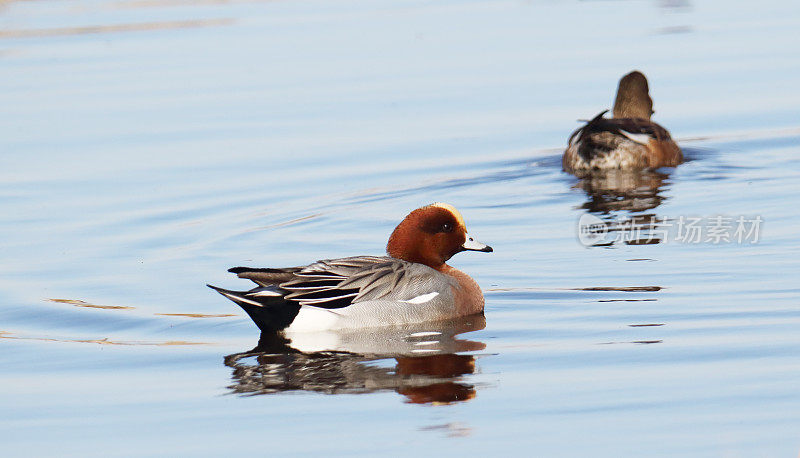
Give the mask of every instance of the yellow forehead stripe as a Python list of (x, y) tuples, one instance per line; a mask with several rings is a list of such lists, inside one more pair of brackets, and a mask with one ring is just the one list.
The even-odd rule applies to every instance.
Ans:
[(432, 203), (431, 206), (445, 209), (452, 213), (456, 219), (459, 225), (466, 227), (465, 223), (461, 214), (456, 208), (449, 204), (440, 202)]

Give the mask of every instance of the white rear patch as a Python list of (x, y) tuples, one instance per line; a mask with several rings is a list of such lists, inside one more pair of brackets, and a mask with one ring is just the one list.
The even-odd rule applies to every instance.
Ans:
[(440, 294), (437, 292), (432, 292), (430, 293), (424, 294), (413, 298), (409, 300), (399, 301), (402, 302), (412, 304), (422, 304), (428, 302)]
[(339, 314), (331, 310), (312, 306), (301, 306), (300, 310), (295, 318), (286, 330), (288, 332), (302, 332), (326, 330), (335, 328), (341, 317)]

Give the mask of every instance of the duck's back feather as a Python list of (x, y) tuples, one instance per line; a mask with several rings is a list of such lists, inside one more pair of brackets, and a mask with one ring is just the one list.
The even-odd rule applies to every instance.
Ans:
[[(238, 292), (212, 287), (242, 307), (262, 330), (279, 330), (295, 324), (295, 319), (323, 316), (326, 322), (353, 320), (376, 322), (382, 319), (391, 322), (395, 320), (393, 303), (404, 302), (414, 305), (426, 314), (435, 315), (437, 308), (445, 307), (452, 302), (452, 288), (458, 283), (451, 277), (426, 266), (389, 257), (360, 256), (319, 261), (308, 266), (279, 269), (261, 269), (238, 267), (229, 270), (241, 277), (252, 280), (260, 286), (248, 291)], [(375, 319), (368, 317), (371, 307), (378, 307), (383, 318)]]
[(564, 170), (573, 171), (595, 169), (640, 168), (670, 166), (675, 166), (682, 162), (682, 154), (666, 129), (654, 122), (641, 118), (604, 118), (605, 110), (570, 135), (568, 147), (563, 159)]

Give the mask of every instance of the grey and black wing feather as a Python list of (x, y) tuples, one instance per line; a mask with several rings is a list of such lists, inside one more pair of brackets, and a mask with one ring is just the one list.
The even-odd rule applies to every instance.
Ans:
[(262, 330), (276, 331), (285, 328), (294, 320), (302, 306), (311, 306), (329, 309), (341, 309), (357, 301), (379, 299), (389, 294), (404, 278), (410, 263), (390, 257), (361, 256), (319, 261), (308, 266), (279, 269), (236, 267), (228, 270), (259, 285), (250, 291), (232, 291), (210, 286), (242, 307)]
[(660, 141), (672, 140), (669, 132), (661, 126), (647, 119), (633, 118), (603, 118), (608, 109), (600, 113), (581, 127), (575, 130), (569, 138), (569, 144), (578, 143), (578, 154), (588, 161), (597, 154), (604, 154), (615, 147), (598, 134), (608, 133), (626, 137), (634, 142), (642, 143), (651, 138)]

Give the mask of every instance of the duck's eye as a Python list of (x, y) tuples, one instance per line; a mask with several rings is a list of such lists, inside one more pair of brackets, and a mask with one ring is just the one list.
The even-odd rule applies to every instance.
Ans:
[(450, 223), (444, 223), (441, 227), (440, 233), (441, 232), (452, 232), (453, 229), (453, 225)]

